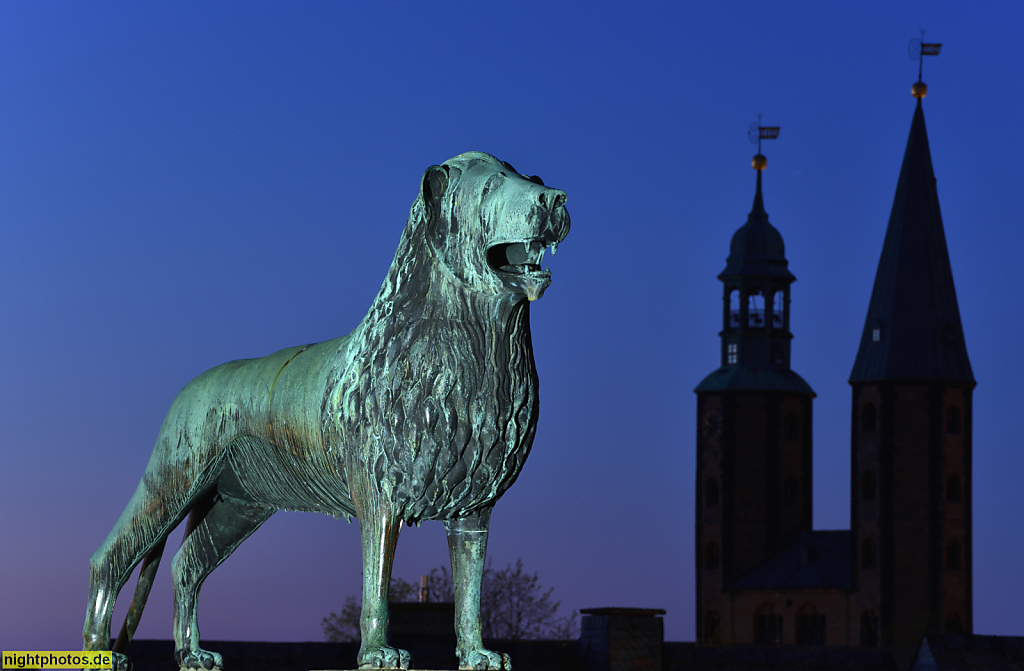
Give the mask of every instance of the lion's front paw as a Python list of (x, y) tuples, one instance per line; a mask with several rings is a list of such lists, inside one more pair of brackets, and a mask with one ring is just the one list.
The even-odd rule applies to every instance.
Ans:
[(360, 650), (358, 657), (359, 669), (384, 668), (395, 669), (393, 668), (410, 669), (411, 656), (408, 651), (388, 646), (372, 646)]
[(460, 670), (497, 671), (511, 671), (512, 667), (509, 655), (484, 649), (474, 649), (469, 651), (460, 650), (458, 653)]
[(181, 671), (192, 670), (219, 670), (223, 668), (223, 657), (218, 653), (199, 649), (194, 650), (179, 650), (175, 652), (175, 657)]
[(130, 658), (123, 654), (118, 652), (112, 652), (112, 671), (132, 671), (133, 666)]

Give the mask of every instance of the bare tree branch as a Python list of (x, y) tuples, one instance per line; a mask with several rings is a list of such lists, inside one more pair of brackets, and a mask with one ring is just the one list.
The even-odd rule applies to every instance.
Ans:
[[(554, 601), (552, 595), (554, 587), (544, 591), (536, 572), (529, 574), (524, 570), (522, 560), (518, 558), (514, 565), (510, 564), (504, 569), (496, 571), (490, 565), (484, 570), (481, 600), (481, 625), (484, 638), (515, 641), (532, 639), (571, 640), (579, 636), (579, 627), (575, 610), (569, 616), (558, 616), (560, 602)], [(348, 596), (340, 613), (332, 613), (321, 621), (327, 641), (359, 641), (360, 604), (356, 597)], [(427, 601), (437, 603), (450, 602), (454, 600), (451, 576), (446, 567), (442, 566), (431, 570), (427, 577)], [(389, 600), (393, 602), (416, 601), (420, 587), (401, 578), (392, 579)]]

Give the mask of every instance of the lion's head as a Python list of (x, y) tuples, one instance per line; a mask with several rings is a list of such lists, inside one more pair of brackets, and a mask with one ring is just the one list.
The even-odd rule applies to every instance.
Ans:
[(550, 273), (541, 268), (544, 251), (564, 240), (570, 230), (564, 192), (546, 187), (539, 178), (522, 176), (509, 165), (485, 153), (469, 152), (426, 170), (390, 270), (376, 299), (353, 340), (345, 344), (354, 354), (333, 377), (337, 382), (325, 393), (324, 412), (325, 431), (338, 431), (339, 441), (371, 445), (368, 461), (376, 469), (374, 483), (402, 483), (389, 493), (397, 515), (407, 521), (460, 517), (492, 504), (515, 480), (532, 444), (539, 408), (527, 301), (539, 298), (550, 283)]
[(424, 172), (417, 204), (422, 204), (424, 232), (429, 245), (446, 268), (465, 285), (476, 292), (509, 297), (514, 303), (525, 297), (532, 301), (539, 298), (550, 283), (550, 272), (541, 268), (544, 253), (549, 246), (554, 250), (568, 234), (571, 221), (565, 208), (566, 194), (562, 191), (546, 187), (540, 178), (520, 175), (511, 165), (482, 152), (468, 152), (455, 157), (438, 166), (432, 166)]

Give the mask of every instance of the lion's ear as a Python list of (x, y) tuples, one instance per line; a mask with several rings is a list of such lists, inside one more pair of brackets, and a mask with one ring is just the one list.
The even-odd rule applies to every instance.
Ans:
[(421, 195), (429, 220), (435, 221), (440, 214), (441, 202), (448, 185), (449, 175), (447, 167), (434, 165), (427, 168), (422, 178)]

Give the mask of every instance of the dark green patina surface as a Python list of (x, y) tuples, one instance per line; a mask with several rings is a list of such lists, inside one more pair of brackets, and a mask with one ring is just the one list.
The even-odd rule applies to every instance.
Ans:
[[(410, 667), (409, 654), (387, 645), (387, 594), (393, 557), (401, 524), (443, 520), (447, 531), (456, 593), (457, 652), (461, 668), (510, 669), (509, 657), (485, 649), (480, 637), (479, 600), (491, 507), (516, 478), (531, 448), (539, 412), (538, 385), (529, 330), (529, 302), (543, 295), (551, 275), (539, 267), (547, 247), (554, 249), (570, 230), (564, 194), (486, 154), (471, 152), (427, 169), (389, 273), (366, 317), (349, 335), (321, 343), (285, 349), (264, 358), (229, 362), (202, 374), (184, 388), (171, 406), (140, 484), (106, 541), (92, 557), (90, 595), (84, 634), (86, 650), (109, 649), (112, 605), (134, 567), (142, 561), (139, 585), (114, 651), (122, 652), (137, 627), (168, 534), (188, 515), (187, 533), (173, 562), (175, 655), (181, 668), (221, 668), (221, 655), (200, 649), (196, 607), (201, 582), (277, 509), (316, 511), (359, 520), (363, 551), (363, 603), (359, 667)], [(117, 654), (117, 668), (128, 668), (127, 657)]]

